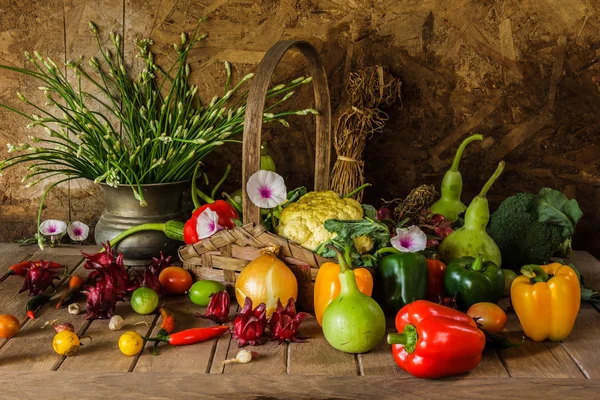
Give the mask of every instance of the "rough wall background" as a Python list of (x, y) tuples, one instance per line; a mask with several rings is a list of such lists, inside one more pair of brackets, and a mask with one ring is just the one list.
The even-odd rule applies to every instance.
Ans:
[[(584, 212), (574, 246), (600, 255), (600, 214), (596, 207), (600, 200), (600, 4), (594, 0), (411, 0), (260, 0), (33, 0), (27, 1), (1, 0), (0, 5), (0, 63), (24, 66), (23, 51), (36, 49), (58, 61), (93, 55), (97, 50), (87, 27), (89, 19), (98, 23), (108, 41), (108, 31), (124, 32), (127, 59), (134, 63), (134, 37), (152, 36), (160, 64), (172, 60), (171, 43), (178, 42), (180, 31), (189, 31), (201, 15), (211, 17), (203, 26), (209, 37), (190, 55), (196, 83), (206, 99), (222, 91), (224, 76), (222, 61), (229, 60), (238, 79), (255, 68), (267, 49), (279, 39), (307, 39), (320, 50), (329, 75), (333, 110), (339, 102), (347, 72), (359, 66), (380, 63), (403, 80), (403, 101), (386, 110), (389, 116), (385, 131), (371, 138), (365, 154), (367, 180), (376, 186), (367, 192), (365, 200), (375, 203), (381, 198), (402, 197), (421, 183), (439, 183), (458, 143), (469, 133), (483, 133), (486, 141), (472, 145), (462, 161), (465, 201), (474, 196), (502, 158), (509, 164), (506, 172), (490, 193), (490, 205), (495, 206), (505, 197), (520, 191), (537, 191), (543, 186), (552, 186), (578, 199)], [(294, 119), (291, 129), (269, 128), (264, 133), (269, 150), (290, 187), (308, 183), (311, 176), (311, 124), (304, 119)], [(31, 235), (42, 188), (26, 189), (20, 182), (24, 167), (6, 171), (0, 181), (0, 241), (8, 241)], [(99, 189), (86, 182), (60, 186), (48, 197), (45, 217), (80, 220), (93, 224), (104, 207)], [(17, 106), (16, 89), (31, 98), (41, 98), (37, 84), (15, 74), (0, 71), (0, 102)], [(0, 158), (6, 158), (6, 143), (22, 142), (34, 132), (24, 129), (25, 122), (7, 111), (0, 110)], [(239, 168), (240, 147), (216, 151), (205, 163), (210, 177), (215, 180), (228, 162)], [(291, 53), (280, 66), (277, 78), (284, 80), (302, 74), (303, 58)], [(310, 104), (310, 94), (306, 90), (295, 100), (297, 108)], [(234, 173), (225, 190), (239, 186), (240, 172)]]

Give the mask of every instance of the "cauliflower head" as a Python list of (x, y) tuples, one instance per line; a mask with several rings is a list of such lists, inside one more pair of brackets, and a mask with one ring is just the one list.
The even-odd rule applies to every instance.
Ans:
[[(315, 251), (321, 244), (335, 237), (337, 235), (325, 229), (324, 222), (329, 219), (350, 220), (356, 220), (363, 219), (364, 213), (362, 206), (358, 201), (350, 198), (342, 198), (336, 193), (332, 191), (314, 191), (306, 194), (297, 201), (291, 204), (281, 212), (279, 224), (277, 228), (277, 234), (287, 239), (295, 241), (305, 248)], [(368, 247), (367, 243), (361, 243), (364, 247)]]

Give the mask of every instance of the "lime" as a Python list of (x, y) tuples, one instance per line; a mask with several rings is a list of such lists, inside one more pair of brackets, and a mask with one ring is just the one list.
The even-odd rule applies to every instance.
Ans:
[(210, 300), (210, 296), (215, 293), (225, 290), (225, 286), (221, 282), (209, 280), (201, 280), (194, 283), (191, 287), (189, 291), (189, 295), (192, 302), (197, 305), (203, 306), (207, 306)]
[(134, 311), (140, 314), (148, 314), (153, 312), (157, 308), (159, 301), (159, 297), (157, 293), (153, 290), (149, 288), (144, 287), (140, 287), (134, 291), (131, 297), (130, 303)]

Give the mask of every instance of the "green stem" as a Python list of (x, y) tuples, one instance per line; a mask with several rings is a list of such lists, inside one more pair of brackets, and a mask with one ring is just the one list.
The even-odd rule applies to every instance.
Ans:
[(223, 191), (222, 196), (226, 198), (230, 201), (232, 206), (235, 208), (238, 213), (242, 214), (243, 211), (239, 203), (236, 202), (228, 193), (224, 192)]
[(464, 151), (467, 145), (472, 142), (477, 140), (479, 141), (483, 140), (483, 135), (479, 134), (475, 134), (466, 138), (461, 144), (458, 149), (455, 155), (450, 171), (458, 172), (458, 167)]
[(550, 278), (546, 272), (538, 265), (529, 264), (531, 265), (526, 265), (521, 268), (520, 272), (526, 277), (530, 278), (532, 283), (547, 282)]
[(416, 327), (411, 324), (407, 324), (404, 329), (403, 333), (392, 333), (388, 334), (387, 339), (388, 344), (392, 345), (395, 344), (402, 344), (407, 352), (411, 353), (415, 351), (416, 345), (419, 338)]
[(344, 198), (348, 198), (352, 196), (370, 186), (373, 186), (369, 183), (365, 183), (352, 191), (341, 197)]
[(471, 270), (476, 271), (481, 271), (482, 269), (482, 256), (483, 255), (479, 254), (471, 266)]
[(213, 199), (204, 193), (204, 192), (197, 188), (195, 188), (194, 192), (195, 192), (197, 196), (198, 196), (207, 204), (211, 204), (215, 202), (214, 199)]
[(504, 161), (500, 161), (496, 170), (483, 187), (479, 195), (479, 197), (484, 197), (486, 196), (488, 191), (501, 174), (503, 171), (505, 165)]
[(196, 167), (195, 167), (192, 179), (192, 184), (191, 193), (192, 199), (194, 206), (195, 209), (199, 208), (201, 205), (198, 199), (197, 191), (196, 186), (197, 176), (198, 170), (200, 166), (200, 163), (197, 163)]
[(164, 232), (166, 223), (147, 223), (149, 224), (144, 224), (133, 227), (126, 230), (121, 233), (112, 239), (110, 242), (111, 247), (113, 247), (127, 237), (135, 233), (143, 231), (159, 231)]
[(401, 254), (402, 252), (393, 247), (386, 247), (379, 249), (376, 253), (378, 254), (376, 255), (383, 254), (388, 254), (386, 253), (395, 254)]
[(228, 164), (226, 168), (225, 172), (221, 178), (214, 187), (211, 192), (210, 198), (214, 199), (216, 195), (217, 191), (227, 178), (231, 170), (231, 164)]
[[(338, 258), (338, 262), (340, 266), (341, 273), (347, 272), (350, 271), (350, 267), (346, 261), (344, 254), (343, 254), (335, 247), (331, 245), (327, 245), (327, 247), (334, 251), (336, 254)], [(345, 247), (345, 252), (346, 252), (348, 248), (349, 251), (349, 247)]]

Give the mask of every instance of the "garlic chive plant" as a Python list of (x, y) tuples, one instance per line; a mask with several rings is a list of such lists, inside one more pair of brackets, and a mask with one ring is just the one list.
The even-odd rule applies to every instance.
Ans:
[[(150, 47), (153, 43), (149, 38), (136, 41), (139, 52), (137, 57), (145, 65), (138, 77), (132, 77), (123, 58), (122, 37), (118, 34), (109, 34), (114, 50), (103, 49), (97, 26), (90, 21), (90, 28), (97, 42), (100, 56), (90, 58), (85, 67), (83, 60), (67, 61), (66, 65), (75, 75), (70, 83), (61, 68), (51, 58), (43, 58), (36, 50), (32, 55), (25, 52), (30, 69), (3, 65), (0, 68), (18, 72), (38, 80), (46, 98), (45, 106), (35, 105), (21, 93), (16, 93), (19, 99), (36, 111), (31, 115), (4, 104), (0, 105), (30, 121), (28, 127), (43, 127), (46, 133), (43, 137), (30, 137), (30, 142), (16, 145), (8, 144), (8, 153), (19, 153), (0, 162), (0, 171), (21, 163), (30, 163), (27, 175), (22, 178), (29, 188), (52, 177), (60, 177), (48, 186), (42, 197), (38, 217), (38, 243), (43, 247), (43, 236), (39, 231), (42, 206), (49, 191), (60, 183), (79, 178), (84, 178), (114, 186), (121, 184), (130, 185), (141, 206), (146, 205), (141, 185), (189, 180), (199, 162), (216, 147), (229, 142), (240, 142), (232, 138), (243, 131), (247, 92), (237, 93), (254, 75), (248, 74), (233, 86), (230, 63), (225, 62), (227, 77), (223, 95), (214, 97), (206, 105), (200, 98), (197, 86), (190, 82), (190, 65), (186, 62), (189, 51), (208, 35), (198, 33), (202, 18), (190, 36), (182, 32), (180, 44), (173, 44), (178, 58), (168, 70), (155, 63)], [(291, 97), (297, 87), (310, 82), (311, 78), (300, 77), (288, 83), (274, 86), (267, 92), (272, 104), (265, 110), (264, 121), (280, 123), (289, 126), (283, 117), (293, 114), (300, 115), (315, 114), (315, 109), (278, 112), (274, 110)], [(84, 89), (85, 82), (95, 88), (91, 92)]]

